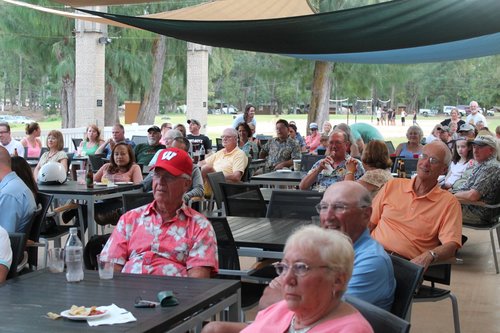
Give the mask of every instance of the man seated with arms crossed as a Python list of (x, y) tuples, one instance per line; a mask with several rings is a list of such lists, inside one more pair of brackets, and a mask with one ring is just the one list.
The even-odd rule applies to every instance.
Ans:
[(395, 179), (388, 182), (379, 192), (374, 199), (370, 227), (372, 231), (371, 236), (381, 244), (389, 252), (407, 259), (427, 269), (429, 265), (437, 260), (441, 261), (454, 257), (456, 252), (461, 246), (462, 224), (462, 216), (460, 204), (456, 198), (448, 191), (441, 189), (437, 181), (439, 175), (446, 174), (451, 158), (450, 150), (443, 142), (436, 140), (424, 146), (417, 165), (417, 176), (412, 179)]
[(490, 216), (495, 216), (499, 209), (494, 210), (476, 205), (466, 205), (467, 202), (482, 202), (492, 205), (499, 203), (500, 195), (500, 164), (497, 159), (497, 139), (489, 135), (479, 135), (472, 141), (473, 146), (474, 164), (471, 170), (467, 170), (459, 181), (464, 181), (455, 194), (456, 198), (465, 204), (461, 207), (464, 218), (471, 222), (480, 225), (487, 225), (491, 224)]
[(118, 123), (113, 126), (112, 131), (112, 137), (110, 138), (101, 145), (99, 147), (96, 151), (96, 154), (105, 153), (107, 158), (110, 159), (112, 151), (116, 144), (120, 142), (124, 142), (132, 146), (132, 148), (135, 148), (136, 144), (128, 138), (125, 138), (125, 133), (124, 135), (125, 130), (123, 125)]
[[(345, 176), (351, 172), (347, 170), (346, 163), (352, 158), (347, 152), (347, 148), (349, 143), (349, 139), (346, 133), (340, 130), (333, 130), (328, 140), (329, 155), (315, 163), (309, 172), (300, 182), (299, 187), (302, 190), (309, 190), (313, 185), (313, 189), (322, 192), (332, 184), (344, 180)], [(360, 160), (356, 160), (358, 167), (353, 178), (357, 180), (362, 177), (365, 171)]]
[[(317, 207), (320, 215), (321, 228), (338, 230), (349, 236), (352, 240), (355, 254), (352, 276), (348, 284), (346, 294), (356, 297), (389, 311), (392, 306), (396, 284), (391, 260), (380, 244), (371, 238), (367, 227), (372, 213), (370, 193), (359, 183), (345, 181), (336, 183), (329, 187), (326, 191), (321, 202)], [(281, 277), (276, 277), (265, 290), (259, 304), (262, 309), (283, 299)], [(238, 332), (246, 327), (246, 323), (211, 322), (203, 329), (202, 333), (227, 333)]]
[(154, 202), (130, 211), (122, 215), (117, 225), (102, 251), (101, 256), (107, 259), (115, 259), (115, 271), (120, 271), (126, 273), (208, 278), (218, 271), (217, 246), (214, 231), (209, 221), (202, 215), (185, 205), (183, 201), (183, 194), (191, 187), (192, 160), (185, 151), (175, 148), (169, 148), (162, 151), (154, 167), (153, 184)]
[(203, 178), (206, 183), (207, 178), (207, 174), (215, 172), (223, 172), (227, 182), (240, 182), (248, 163), (248, 159), (246, 155), (238, 146), (238, 134), (236, 130), (232, 128), (226, 128), (221, 136), (222, 140), (223, 149), (209, 156), (204, 160), (199, 162), (198, 164), (201, 168)]
[(287, 121), (283, 119), (279, 119), (276, 123), (276, 131), (277, 137), (270, 139), (261, 149), (259, 158), (267, 159), (266, 164), (267, 170), (279, 170), (285, 168), (290, 168), (293, 164), (293, 159), (301, 159), (300, 145), (295, 140), (289, 137), (289, 126)]

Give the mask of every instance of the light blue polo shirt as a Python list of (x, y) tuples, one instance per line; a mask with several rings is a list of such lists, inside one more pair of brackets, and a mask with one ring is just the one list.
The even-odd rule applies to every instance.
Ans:
[(0, 183), (0, 211), (2, 215), (0, 220), (0, 224), (7, 232), (11, 233), (18, 232), (25, 233), (28, 225), (36, 209), (36, 204), (33, 194), (23, 181), (19, 178), (15, 172), (12, 171), (4, 177)]

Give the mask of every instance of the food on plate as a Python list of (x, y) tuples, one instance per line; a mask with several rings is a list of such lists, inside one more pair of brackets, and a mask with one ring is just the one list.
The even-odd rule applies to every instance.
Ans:
[(99, 315), (104, 313), (104, 311), (97, 310), (97, 306), (93, 306), (89, 308), (82, 306), (79, 307), (75, 305), (71, 305), (73, 306), (70, 309), (69, 314), (73, 316), (92, 316)]

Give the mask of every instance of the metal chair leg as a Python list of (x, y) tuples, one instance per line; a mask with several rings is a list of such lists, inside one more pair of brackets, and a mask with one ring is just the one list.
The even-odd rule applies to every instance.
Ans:
[[(490, 239), (492, 248), (494, 263), (495, 264), (496, 274), (499, 274), (499, 269), (497, 257), (495, 242), (493, 231), (493, 229), (490, 229)], [(498, 228), (496, 228), (497, 232), (498, 233)], [(498, 234), (496, 235), (498, 236)]]
[(459, 317), (458, 304), (456, 296), (450, 292), (449, 296), (452, 304), (453, 315), (453, 319), (454, 323), (455, 333), (459, 333), (461, 332), (460, 325)]

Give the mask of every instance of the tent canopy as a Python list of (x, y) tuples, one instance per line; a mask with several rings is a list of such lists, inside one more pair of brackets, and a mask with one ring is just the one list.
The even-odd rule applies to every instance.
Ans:
[(134, 17), (82, 10), (111, 20), (179, 39), (206, 45), (244, 50), (279, 54), (314, 60), (325, 60), (368, 63), (410, 63), (452, 60), (491, 55), (500, 53), (500, 21), (497, 16), (500, 11), (500, 0), (396, 0), (379, 4), (332, 12), (281, 18), (250, 20), (210, 20), (162, 19), (147, 17)]

